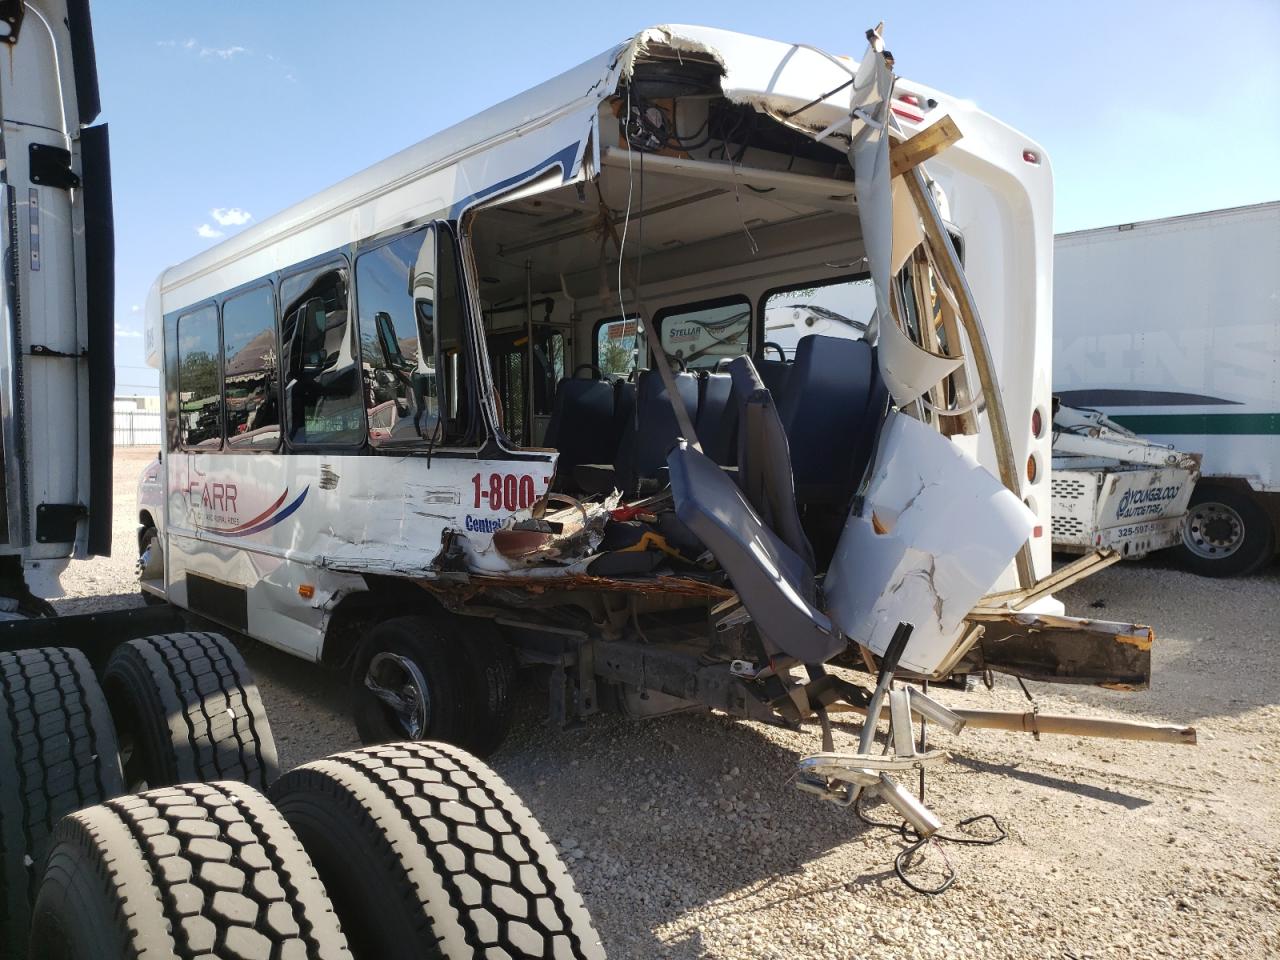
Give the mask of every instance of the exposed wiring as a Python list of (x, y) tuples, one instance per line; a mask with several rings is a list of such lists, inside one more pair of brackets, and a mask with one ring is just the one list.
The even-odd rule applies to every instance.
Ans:
[[(956, 822), (959, 832), (979, 822), (989, 822), (996, 832), (990, 836), (974, 836), (962, 832), (958, 835), (936, 833), (928, 837), (923, 837), (906, 821), (897, 824), (870, 818), (862, 808), (865, 793), (853, 803), (853, 810), (858, 819), (869, 826), (897, 831), (908, 846), (898, 853), (894, 862), (895, 873), (904, 885), (916, 892), (927, 895), (939, 895), (951, 887), (957, 876), (957, 871), (946, 854), (942, 844), (947, 843), (971, 846), (991, 846), (1001, 842), (1007, 838), (1007, 832), (993, 814), (981, 814)], [(907, 874), (917, 853), (927, 845), (932, 845), (941, 856), (947, 868), (945, 879), (938, 885), (931, 887), (915, 882)]]
[[(630, 136), (626, 136), (628, 168), (628, 188), (627, 201), (622, 230), (618, 246), (617, 290), (620, 312), (620, 316), (627, 317), (627, 311), (625, 307), (623, 280), (623, 268), (625, 256), (625, 245), (630, 221), (634, 183), (632, 164), (633, 150)], [(627, 93), (627, 118), (631, 117), (631, 88), (628, 84)], [(642, 325), (642, 321), (637, 316), (637, 343)]]

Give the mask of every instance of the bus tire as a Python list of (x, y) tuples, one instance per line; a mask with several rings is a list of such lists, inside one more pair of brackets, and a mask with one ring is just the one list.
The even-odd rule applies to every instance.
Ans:
[(350, 960), (350, 954), (328, 897), (298, 839), (280, 815), (260, 793), (245, 784), (226, 782), (168, 787), (118, 799), (68, 816), (58, 825), (35, 906), (31, 934), (31, 956), (59, 960), (121, 960), (138, 957), (166, 959), (193, 956), (236, 958), (308, 957), (317, 960)]
[(104, 695), (85, 656), (75, 649), (41, 648), (0, 654), (0, 956), (25, 957), (31, 908), (42, 862), (50, 846), (55, 826), (62, 816), (82, 807), (97, 804), (124, 791), (115, 733)]
[(291, 770), (272, 787), (271, 798), (301, 839), (330, 895), (357, 960), (459, 957), (556, 958), (560, 960), (594, 960), (605, 955), (586, 908), (554, 846), (522, 801), (490, 768), (455, 745), (407, 741), (338, 754)]
[(431, 615), (410, 615), (385, 620), (375, 625), (356, 651), (351, 679), (353, 720), (362, 742), (367, 745), (412, 739), (430, 739), (462, 744), (467, 736), (467, 721), (477, 697), (475, 682), (468, 682), (469, 667), (452, 632), (441, 627), (452, 623), (450, 617), (442, 612)]
[(1272, 559), (1275, 551), (1274, 529), (1269, 514), (1249, 493), (1228, 485), (1199, 482), (1192, 493), (1183, 530), (1183, 541), (1178, 549), (1185, 568), (1196, 574), (1211, 577), (1245, 576), (1255, 572)]
[(514, 654), (495, 624), (472, 617), (458, 617), (459, 648), (463, 655), (465, 671), (473, 688), (469, 709), (471, 714), (467, 733), (461, 745), (470, 752), (482, 758), (490, 756), (501, 744), (512, 726), (517, 669)]
[(279, 773), (276, 747), (257, 686), (239, 651), (227, 638), (215, 633), (187, 632), (139, 638), (119, 646), (109, 659), (102, 682), (119, 732), (127, 783), (135, 790), (187, 782), (235, 779), (264, 790)]

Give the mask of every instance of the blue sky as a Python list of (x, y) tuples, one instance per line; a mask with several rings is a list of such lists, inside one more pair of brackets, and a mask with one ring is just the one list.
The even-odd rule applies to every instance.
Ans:
[(882, 18), (899, 73), (973, 101), (1044, 145), (1053, 165), (1056, 185), (1055, 230), (1062, 231), (1280, 199), (1280, 55), (1280, 4), (1277, 0), (1064, 2), (864, 3), (801, 4), (759, 0), (630, 4), (495, 0), (467, 3), (391, 0), (355, 4), (320, 0), (190, 0), (160, 4), (152, 0), (99, 0), (93, 7), (104, 118), (111, 126), (117, 235), (117, 394), (155, 393), (156, 375), (141, 359), (141, 306), (156, 274), (242, 228), (420, 139), (591, 57), (647, 25), (665, 22), (703, 23), (860, 55), (863, 31)]

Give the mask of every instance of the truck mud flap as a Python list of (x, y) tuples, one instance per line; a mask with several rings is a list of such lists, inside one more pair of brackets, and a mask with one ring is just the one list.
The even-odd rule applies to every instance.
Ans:
[(87, 302), (89, 405), (89, 501), (87, 550), (90, 555), (109, 556), (111, 551), (113, 492), (112, 466), (114, 418), (113, 401), (115, 386), (114, 348), (115, 259), (113, 206), (110, 182), (110, 152), (107, 124), (84, 129), (81, 133), (81, 155), (84, 210)]
[(1149, 626), (1021, 612), (976, 610), (968, 619), (983, 626), (985, 633), (955, 669), (959, 672), (987, 669), (1031, 680), (1069, 684), (1092, 685), (1121, 690), (1147, 689), (1150, 685), (1153, 632)]

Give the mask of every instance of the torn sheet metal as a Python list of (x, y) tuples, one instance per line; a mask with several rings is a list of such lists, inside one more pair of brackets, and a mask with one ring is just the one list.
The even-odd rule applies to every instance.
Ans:
[(910, 622), (915, 628), (901, 661), (903, 669), (931, 676), (956, 645), (967, 614), (997, 580), (1034, 527), (1035, 515), (975, 460), (931, 428), (906, 415), (890, 411), (883, 431), (872, 476), (861, 510), (848, 518), (824, 584), (830, 616), (845, 634), (882, 655), (899, 622)]
[(603, 538), (605, 525), (621, 500), (620, 492), (615, 491), (601, 502), (579, 504), (535, 518), (531, 507), (510, 515), (490, 537), (476, 541), (460, 533), (457, 538), (468, 569), (478, 572), (502, 573), (547, 564), (566, 565), (581, 562), (594, 555)]
[[(899, 327), (890, 306), (890, 286), (898, 257), (905, 259), (920, 241), (918, 219), (904, 209), (913, 206), (904, 190), (895, 205), (890, 173), (889, 103), (894, 78), (880, 50), (882, 44), (877, 36), (859, 64), (851, 98), (852, 140), (849, 156), (855, 172), (854, 185), (864, 246), (876, 296), (879, 365), (881, 374), (897, 405), (903, 406), (916, 400), (961, 365), (963, 358), (942, 356), (917, 346)], [(915, 229), (895, 245), (894, 227), (899, 224), (904, 231)]]

